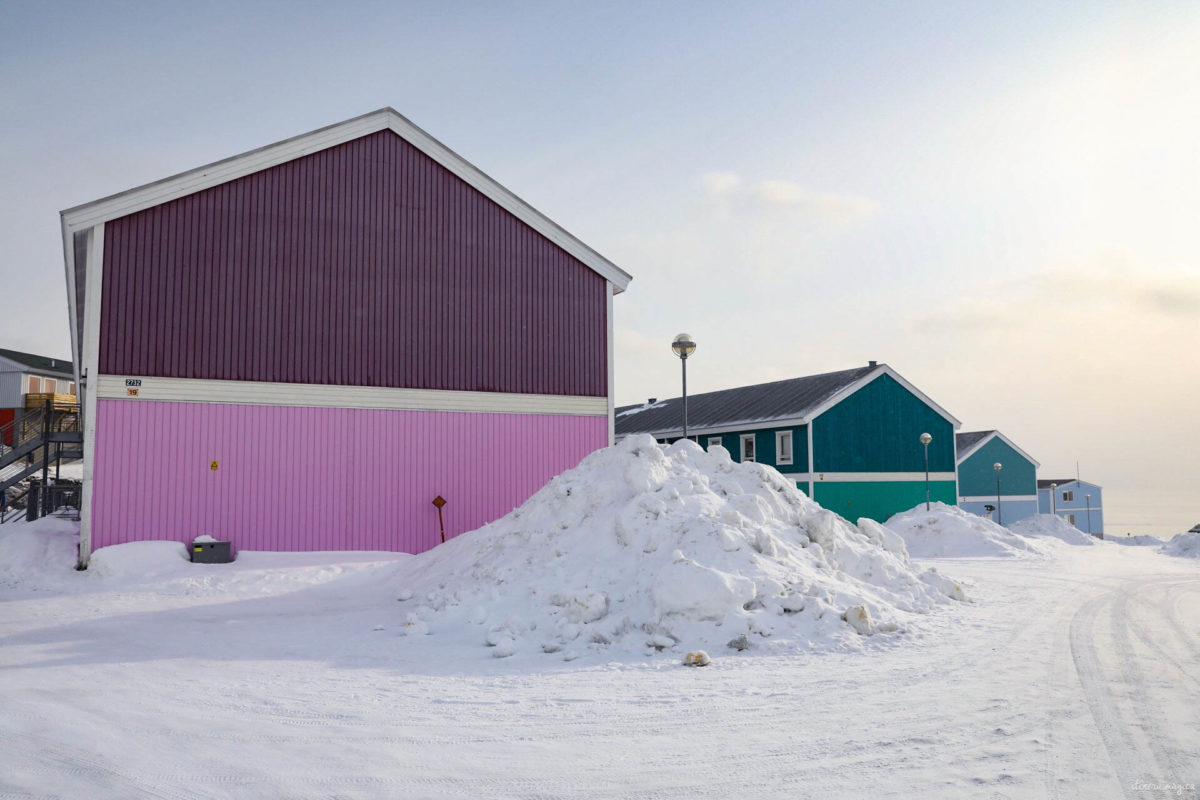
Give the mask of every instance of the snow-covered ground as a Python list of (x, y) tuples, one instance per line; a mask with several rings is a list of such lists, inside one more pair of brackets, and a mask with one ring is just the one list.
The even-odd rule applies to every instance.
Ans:
[[(374, 553), (242, 554), (230, 565), (190, 565), (179, 543), (144, 543), (101, 550), (86, 573), (72, 571), (74, 526), (58, 519), (0, 526), (0, 797), (128, 798), (523, 797), (611, 798), (864, 797), (1189, 797), (1200, 783), (1200, 559), (1171, 557), (1151, 547), (1074, 546), (1039, 528), (1017, 558), (1006, 554), (917, 560), (885, 548), (889, 532), (829, 522), (808, 505), (760, 499), (752, 467), (713, 481), (715, 465), (679, 450), (673, 463), (655, 462), (581, 504), (565, 480), (522, 516), (528, 528), (502, 523), (460, 542), (454, 559)], [(644, 553), (643, 534), (657, 530), (667, 554), (617, 587), (598, 563), (568, 602), (522, 596), (542, 573), (561, 583), (577, 569), (555, 571), (552, 554), (527, 563), (525, 548), (546, 549), (551, 505), (580, 524), (621, 517)], [(707, 621), (669, 599), (655, 608), (654, 587), (673, 580), (676, 550), (729, 582), (738, 569), (757, 587), (750, 601), (726, 608), (724, 625), (748, 635), (749, 650), (732, 651)], [(537, 630), (558, 627), (556, 609), (580, 627), (630, 618), (623, 637), (545, 654)], [(819, 618), (781, 608), (788, 590), (767, 591), (785, 566), (797, 571), (832, 610)], [(855, 598), (895, 617), (895, 629), (860, 637), (833, 611)], [(686, 510), (716, 525), (707, 535), (738, 548), (709, 548), (676, 530)], [(921, 577), (930, 566), (958, 581), (968, 601), (937, 600)], [(647, 475), (672, 499), (639, 522), (616, 506), (645, 509)], [(762, 513), (757, 527), (771, 529), (776, 553), (721, 501), (747, 495), (733, 506)], [(961, 544), (961, 519), (945, 511), (917, 523)], [(681, 665), (693, 637), (704, 638), (713, 662), (701, 670)], [(595, 544), (590, 553), (630, 572), (620, 541)], [(512, 657), (491, 658), (497, 626), (514, 639)], [(490, 617), (481, 586), (492, 586), (500, 623)], [(586, 623), (601, 607), (588, 591), (606, 594), (608, 613)], [(756, 618), (772, 623), (771, 637), (749, 627)], [(486, 554), (503, 574), (476, 570)], [(680, 475), (704, 479), (681, 491)], [(647, 620), (672, 633), (646, 633)], [(452, 580), (469, 590), (453, 599)]]

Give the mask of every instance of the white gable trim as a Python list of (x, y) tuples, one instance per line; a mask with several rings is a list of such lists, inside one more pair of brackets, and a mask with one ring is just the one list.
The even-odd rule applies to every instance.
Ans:
[(62, 211), (64, 246), (68, 251), (73, 249), (70, 235), (75, 231), (156, 206), (385, 129), (391, 130), (613, 284), (615, 293), (623, 292), (632, 277), (596, 252), (393, 109), (385, 108), (356, 118), (254, 150), (95, 201)]
[(1040, 468), (1041, 464), (1019, 447), (999, 431), (994, 431), (983, 437), (957, 457), (957, 463), (961, 464), (994, 438), (998, 438), (1035, 466), (1035, 468)]
[(881, 364), (874, 370), (853, 383), (843, 388), (806, 414), (807, 421), (811, 422), (819, 416), (855, 393), (865, 386), (884, 375), (888, 375), (898, 382), (901, 386), (914, 395), (946, 420), (950, 422), (955, 430), (962, 426), (960, 421), (901, 376), (896, 371), (886, 364)]

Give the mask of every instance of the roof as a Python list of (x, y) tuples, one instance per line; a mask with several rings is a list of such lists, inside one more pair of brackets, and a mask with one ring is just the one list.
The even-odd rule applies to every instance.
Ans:
[[(851, 393), (880, 375), (889, 374), (954, 424), (959, 422), (913, 387), (886, 364), (871, 365), (850, 369), (688, 396), (688, 429), (702, 429), (794, 419), (798, 423), (809, 421)], [(636, 433), (669, 433), (682, 428), (682, 398), (672, 398), (649, 404), (624, 406), (615, 410), (615, 433), (620, 436)]]
[(1059, 478), (1055, 479), (1037, 479), (1037, 489), (1050, 489), (1052, 486), (1061, 487), (1074, 483), (1084, 484), (1098, 488), (1103, 488), (1097, 484), (1092, 483), (1073, 478)]
[(961, 454), (970, 449), (982, 440), (996, 432), (993, 430), (979, 431), (957, 433), (955, 438), (956, 446), (956, 452)]
[(998, 430), (965, 432), (956, 434), (956, 459), (958, 464), (962, 463), (994, 438), (999, 439), (1036, 467), (1040, 467), (1040, 463)]
[(65, 248), (70, 251), (69, 238), (76, 231), (87, 229), (99, 223), (162, 204), (385, 129), (391, 130), (612, 283), (616, 292), (624, 291), (632, 277), (566, 231), (389, 106), (376, 111), (100, 199), (61, 211)]
[(73, 365), (70, 360), (59, 359), (0, 348), (0, 356), (27, 367), (32, 370), (66, 376), (74, 377)]

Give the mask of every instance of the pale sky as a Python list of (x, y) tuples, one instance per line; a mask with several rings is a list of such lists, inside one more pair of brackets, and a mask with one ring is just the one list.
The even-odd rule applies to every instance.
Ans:
[(872, 359), (889, 363), (963, 422), (963, 430), (998, 428), (1042, 463), (1040, 477), (1082, 476), (1102, 485), (1108, 533), (1175, 533), (1200, 519), (1200, 3), (744, 3), (262, 3), (246, 2), (0, 2), (0, 346), (59, 356), (70, 354), (58, 211), (390, 104), (634, 276), (628, 291), (616, 299), (618, 403), (678, 395), (678, 365), (668, 343), (681, 330), (697, 337), (688, 383), (695, 392), (856, 366)]

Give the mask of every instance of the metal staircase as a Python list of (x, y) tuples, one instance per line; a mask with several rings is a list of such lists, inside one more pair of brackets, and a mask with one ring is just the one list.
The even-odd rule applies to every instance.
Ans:
[(0, 520), (6, 519), (9, 506), (24, 497), (27, 492), (17, 485), (40, 472), (48, 479), (50, 469), (63, 461), (82, 458), (83, 451), (79, 406), (47, 402), (0, 427), (0, 498)]

